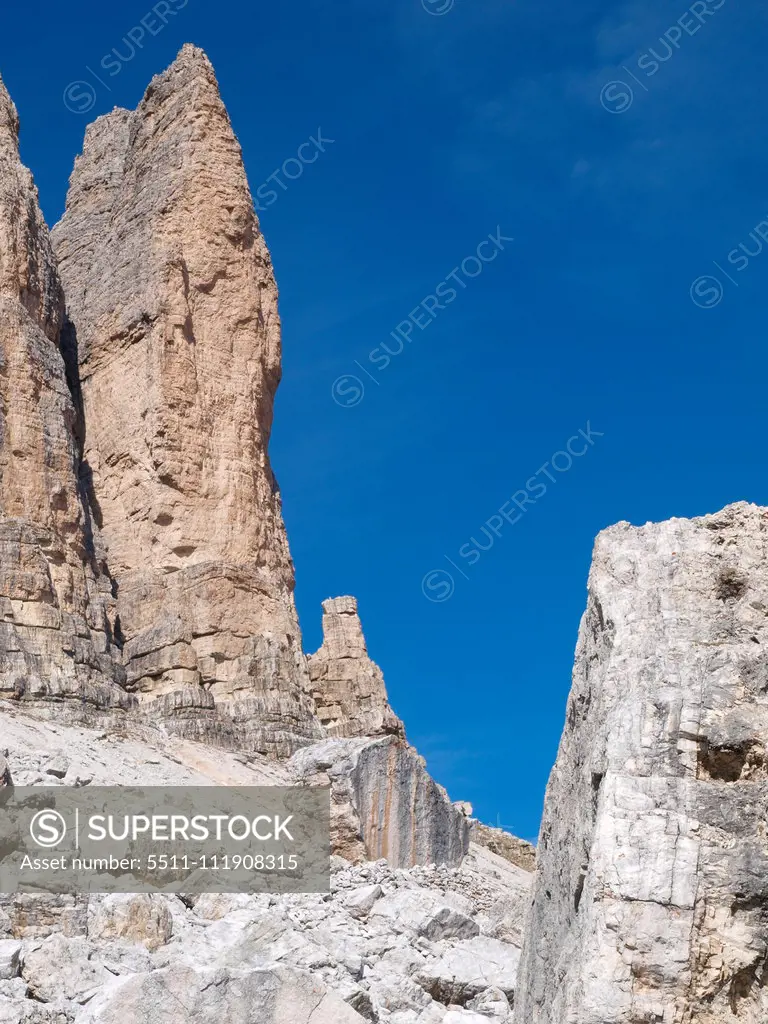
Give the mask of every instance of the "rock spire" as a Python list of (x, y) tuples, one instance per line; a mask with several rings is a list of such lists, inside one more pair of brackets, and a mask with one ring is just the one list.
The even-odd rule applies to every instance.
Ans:
[(90, 492), (118, 588), (118, 609), (130, 690), (156, 705), (148, 712), (189, 736), (284, 755), (322, 735), (314, 715), (293, 596), (294, 574), (268, 451), (275, 393), (281, 375), (281, 332), (271, 260), (255, 215), (241, 154), (208, 59), (202, 51), (187, 44), (168, 70), (153, 80), (136, 112), (117, 110), (92, 124), (72, 177), (65, 216), (54, 232), (72, 334), (78, 354), (86, 430), (85, 453)]
[(328, 735), (340, 737), (375, 736), (389, 734), (404, 738), (404, 727), (389, 705), (382, 670), (369, 658), (355, 597), (341, 597), (323, 602), (323, 643), (320, 649), (309, 658), (309, 670), (317, 714)]

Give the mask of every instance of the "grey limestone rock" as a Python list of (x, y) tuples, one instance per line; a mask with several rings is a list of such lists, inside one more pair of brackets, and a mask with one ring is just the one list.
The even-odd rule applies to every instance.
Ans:
[(538, 853), (538, 875), (516, 999), (517, 1024), (731, 1024), (759, 1024), (768, 1018), (768, 842), (765, 811), (768, 804), (768, 511), (743, 502), (706, 517), (633, 527), (624, 522), (601, 533), (596, 543), (563, 738), (548, 789)]
[(191, 1024), (219, 1024), (224, 1021), (240, 1024), (253, 1021), (262, 1024), (358, 1024), (364, 1019), (321, 983), (304, 974), (277, 966), (264, 967), (247, 970), (180, 966), (118, 979), (105, 988), (78, 1018), (78, 1024), (178, 1024), (182, 1020)]
[(22, 945), (20, 941), (16, 940), (0, 940), (0, 981), (6, 981), (16, 977), (19, 973), (19, 962)]

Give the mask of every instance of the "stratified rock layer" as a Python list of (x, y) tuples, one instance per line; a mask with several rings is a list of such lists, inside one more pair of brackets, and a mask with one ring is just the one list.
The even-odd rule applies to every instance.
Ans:
[(596, 545), (564, 735), (549, 786), (538, 854), (538, 879), (516, 997), (517, 1024), (759, 1024), (768, 1018), (768, 754), (768, 511), (740, 503), (711, 516), (635, 528), (623, 523), (600, 534)]
[(32, 175), (20, 163), (18, 149), (19, 122), (14, 106), (0, 81), (0, 697), (56, 699), (74, 696), (88, 706), (106, 706), (129, 702), (117, 685), (123, 676), (113, 639), (111, 582), (100, 565), (87, 511), (77, 487), (79, 455), (75, 434), (76, 416), (59, 345), (64, 309), (62, 290)]
[(374, 736), (388, 734), (404, 737), (404, 727), (389, 705), (383, 674), (378, 666), (369, 658), (355, 597), (341, 597), (323, 602), (323, 645), (308, 661), (313, 696), (320, 721), (329, 735), (341, 737)]
[(130, 688), (146, 699), (162, 698), (148, 714), (187, 736), (246, 747), (283, 756), (323, 735), (314, 716), (293, 596), (294, 579), (277, 488), (267, 455), (281, 356), (277, 293), (270, 257), (258, 226), (238, 144), (223, 105), (211, 65), (201, 50), (186, 45), (171, 69), (154, 79), (136, 113), (118, 109), (90, 126), (71, 181), (66, 213), (53, 234), (67, 297), (70, 349), (78, 354), (86, 430), (85, 457), (92, 498), (118, 587), (119, 622)]
[(459, 864), (469, 849), (470, 824), (460, 805), (452, 804), (445, 790), (431, 779), (423, 760), (414, 749), (395, 737), (383, 737), (374, 739), (334, 739), (315, 744), (297, 752), (288, 764), (297, 782), (313, 785), (330, 785), (332, 789), (331, 824), (331, 841), (334, 852), (353, 862), (383, 858), (396, 867), (407, 867), (428, 863)]

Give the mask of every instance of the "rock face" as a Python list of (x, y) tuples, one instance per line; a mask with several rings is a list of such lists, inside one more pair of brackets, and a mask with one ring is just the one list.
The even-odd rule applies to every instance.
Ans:
[(374, 736), (388, 734), (405, 737), (404, 726), (389, 706), (386, 688), (381, 670), (369, 657), (355, 598), (341, 597), (323, 602), (323, 643), (320, 649), (308, 659), (312, 690), (318, 716), (328, 735), (338, 737)]
[(281, 513), (280, 497), (267, 455), (275, 393), (281, 374), (281, 336), (272, 263), (255, 215), (241, 155), (209, 62), (201, 50), (186, 45), (174, 65), (152, 82), (136, 113), (119, 109), (92, 124), (73, 174), (65, 216), (53, 234), (68, 302), (67, 346), (78, 357), (85, 430), (85, 477), (117, 585), (119, 624), (130, 690), (156, 705), (147, 713), (187, 736), (283, 755), (323, 735), (314, 716), (293, 596), (294, 576)]
[(517, 1024), (727, 1024), (757, 1024), (768, 1019), (768, 844), (766, 829), (768, 705), (768, 510), (738, 503), (715, 515), (636, 528), (623, 523), (602, 533), (596, 544), (564, 735), (549, 786), (538, 854), (539, 873), (516, 999)]
[(128, 702), (118, 685), (122, 678), (118, 649), (114, 645), (114, 604), (111, 594), (112, 583), (103, 565), (86, 504), (82, 501), (78, 485), (79, 453), (75, 430), (76, 415), (59, 344), (64, 316), (64, 299), (49, 239), (30, 172), (20, 164), (18, 149), (19, 118), (4, 86), (0, 81), (0, 697), (58, 699), (72, 696), (87, 705), (103, 707)]
[(451, 803), (445, 790), (431, 778), (422, 759), (413, 748), (393, 737), (375, 739), (330, 740), (299, 750), (287, 765), (295, 781), (303, 784), (332, 786), (331, 839), (334, 852), (355, 863), (371, 859), (385, 858), (393, 865), (405, 868), (424, 863), (459, 864), (469, 848), (470, 824), (459, 806)]

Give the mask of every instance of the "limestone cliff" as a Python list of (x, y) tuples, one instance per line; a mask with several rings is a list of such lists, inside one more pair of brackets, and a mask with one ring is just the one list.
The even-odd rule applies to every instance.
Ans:
[(341, 597), (323, 602), (323, 643), (320, 649), (308, 659), (313, 696), (318, 716), (328, 735), (342, 737), (376, 736), (390, 733), (404, 738), (404, 727), (390, 707), (382, 671), (369, 657), (355, 598)]
[[(98, 738), (109, 739), (117, 716), (124, 741), (188, 745), (193, 763), (216, 762), (215, 780), (225, 782), (223, 749), (236, 752), (239, 765), (270, 763), (270, 780), (333, 785), (335, 848), (357, 861), (385, 856), (395, 868), (435, 862), (457, 866), (469, 850), (468, 814), (433, 781), (389, 705), (381, 671), (370, 659), (353, 597), (325, 602), (324, 644), (307, 663), (293, 599), (294, 577), (277, 490), (267, 452), (280, 369), (280, 327), (271, 262), (254, 211), (240, 152), (210, 64), (202, 51), (186, 45), (171, 68), (153, 80), (137, 112), (116, 110), (89, 127), (71, 182), (65, 217), (55, 231), (58, 267), (29, 173), (18, 162), (18, 117), (0, 85), (0, 738), (7, 737), (17, 716), (57, 717), (56, 725), (29, 733), (49, 746), (67, 719), (106, 730)], [(39, 901), (44, 931), (51, 901), (31, 899), (18, 912), (25, 919)], [(68, 898), (54, 906), (68, 916), (76, 905)], [(12, 772), (0, 757), (0, 786)]]
[(549, 786), (538, 854), (539, 871), (516, 999), (517, 1024), (724, 1024), (757, 1024), (768, 1019), (768, 844), (766, 829), (768, 705), (768, 510), (740, 503), (708, 517), (635, 527), (623, 523), (602, 533), (596, 544), (564, 735)]
[(283, 755), (323, 735), (314, 716), (293, 595), (294, 575), (281, 513), (280, 498), (267, 453), (280, 366), (281, 340), (273, 266), (256, 218), (239, 147), (218, 90), (213, 68), (201, 50), (186, 45), (173, 65), (152, 82), (136, 113), (117, 109), (90, 127), (71, 181), (65, 216), (53, 234), (67, 298), (70, 345), (78, 353), (84, 414), (86, 475), (118, 590), (119, 622), (130, 689), (155, 705), (147, 713), (186, 735)]
[(78, 489), (79, 452), (75, 434), (76, 416), (59, 345), (64, 314), (63, 292), (31, 173), (20, 164), (18, 148), (19, 122), (15, 108), (0, 80), (0, 696), (52, 700), (71, 696), (89, 705), (103, 707), (129, 702), (117, 684), (123, 675), (113, 637), (114, 613), (110, 582), (98, 555), (89, 516)]

